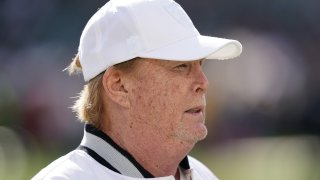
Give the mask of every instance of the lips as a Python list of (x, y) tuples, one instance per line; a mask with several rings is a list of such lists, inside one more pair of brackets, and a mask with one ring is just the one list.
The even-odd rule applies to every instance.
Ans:
[(202, 113), (204, 109), (204, 106), (199, 106), (197, 107), (196, 107), (189, 109), (185, 111), (186, 113), (195, 114)]

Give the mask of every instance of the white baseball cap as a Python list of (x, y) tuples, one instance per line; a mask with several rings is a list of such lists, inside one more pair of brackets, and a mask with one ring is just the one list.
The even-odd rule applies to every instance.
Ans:
[(138, 57), (166, 60), (183, 61), (189, 61), (201, 59), (218, 59), (220, 60), (233, 58), (241, 54), (242, 50), (241, 44), (235, 40), (212, 37), (200, 35), (188, 16), (178, 3), (172, 0), (110, 0), (100, 9), (93, 15), (86, 25), (81, 35), (79, 49), (79, 56), (85, 82), (88, 81), (107, 69), (113, 65)]

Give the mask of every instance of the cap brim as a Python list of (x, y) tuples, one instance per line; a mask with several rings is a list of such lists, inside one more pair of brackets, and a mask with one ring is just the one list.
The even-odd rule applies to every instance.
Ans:
[(146, 52), (147, 53), (140, 54), (140, 57), (145, 58), (150, 58), (168, 60), (182, 61), (186, 61), (202, 59), (215, 59), (219, 60), (230, 59), (236, 57), (240, 55), (242, 51), (242, 47), (241, 43), (235, 40), (213, 37), (200, 35), (198, 36), (182, 40), (154, 50)]

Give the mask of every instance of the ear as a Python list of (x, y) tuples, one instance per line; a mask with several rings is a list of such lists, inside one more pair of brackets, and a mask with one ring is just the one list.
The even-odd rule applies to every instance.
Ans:
[(102, 81), (104, 90), (109, 99), (116, 103), (117, 104), (123, 107), (128, 108), (130, 103), (129, 102), (128, 93), (124, 79), (125, 74), (119, 70), (115, 69), (114, 67), (110, 67), (104, 74), (103, 76), (103, 80)]

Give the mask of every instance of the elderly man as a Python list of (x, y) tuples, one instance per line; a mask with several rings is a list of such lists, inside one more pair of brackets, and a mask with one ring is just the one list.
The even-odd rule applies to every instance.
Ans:
[(200, 35), (183, 9), (175, 2), (171, 0), (111, 0), (102, 7), (89, 21), (84, 29), (80, 39), (79, 52), (69, 67), (69, 73), (82, 71), (86, 84), (73, 108), (77, 112), (78, 118), (86, 123), (83, 139), (79, 147), (75, 150), (55, 161), (38, 173), (33, 179), (117, 179), (121, 180), (151, 178), (165, 180), (184, 179), (191, 180), (212, 180), (217, 179), (210, 170), (197, 160), (187, 155), (197, 142), (205, 138), (207, 134), (205, 123), (205, 96), (208, 86), (208, 82), (202, 68), (203, 59), (227, 59), (235, 57), (241, 53), (242, 47), (238, 41)]

